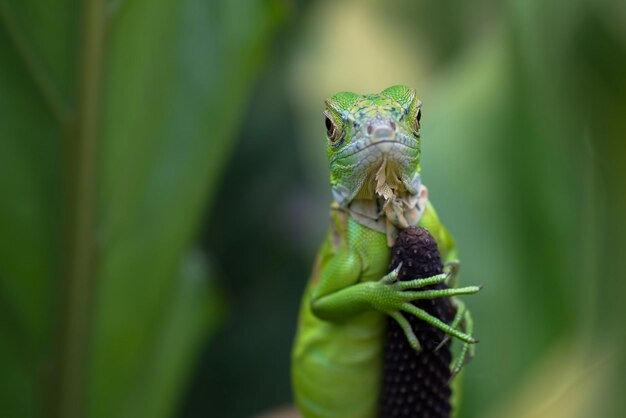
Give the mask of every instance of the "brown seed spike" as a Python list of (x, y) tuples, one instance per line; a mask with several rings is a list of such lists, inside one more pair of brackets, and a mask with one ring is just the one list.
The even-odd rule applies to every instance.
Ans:
[[(442, 331), (412, 316), (405, 315), (420, 342), (422, 349), (418, 354), (412, 349), (400, 327), (391, 318), (387, 322), (387, 326), (380, 405), (380, 418), (408, 417), (421, 418), (427, 417), (440, 418), (449, 418), (451, 414), (450, 364), (451, 360), (450, 341), (437, 350), (436, 349), (445, 336)], [(402, 261), (402, 267), (398, 276), (402, 280), (428, 277), (442, 273), (443, 267), (435, 240), (426, 229), (419, 227), (408, 227), (400, 232), (392, 252), (393, 258), (389, 269), (394, 270)], [(448, 324), (455, 315), (447, 297), (429, 300), (418, 300), (415, 305)], [(423, 289), (446, 289), (446, 284), (437, 284)]]

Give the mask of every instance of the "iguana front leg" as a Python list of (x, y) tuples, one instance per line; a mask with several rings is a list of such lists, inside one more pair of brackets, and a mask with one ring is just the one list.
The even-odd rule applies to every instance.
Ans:
[(476, 293), (481, 289), (476, 286), (436, 290), (418, 290), (426, 286), (443, 282), (448, 279), (448, 274), (444, 274), (402, 282), (397, 281), (399, 267), (377, 281), (367, 282), (359, 282), (363, 264), (359, 256), (355, 251), (345, 248), (330, 258), (322, 268), (318, 284), (311, 293), (311, 307), (313, 314), (322, 319), (330, 321), (340, 321), (371, 309), (376, 310), (393, 318), (402, 328), (413, 349), (420, 350), (419, 342), (405, 319), (405, 315), (412, 315), (471, 345), (477, 342), (472, 336), (458, 330), (410, 303), (419, 299), (430, 299)]
[[(473, 335), (473, 319), (470, 311), (466, 307), (464, 302), (457, 298), (453, 298), (452, 302), (456, 309), (455, 317), (449, 325), (456, 329), (459, 325), (464, 332), (471, 336)], [(464, 342), (458, 355), (454, 358), (452, 369), (452, 377), (456, 376), (461, 370), (474, 356), (475, 346)], [(440, 344), (442, 347), (449, 338), (447, 335), (446, 337)]]
[[(473, 319), (471, 313), (467, 308), (464, 302), (458, 298), (452, 296), (451, 301), (456, 311), (454, 318), (449, 324), (452, 328), (459, 329), (468, 335), (473, 337)], [(452, 377), (458, 374), (465, 364), (470, 362), (475, 353), (475, 344), (464, 342), (459, 353), (454, 359), (452, 363)], [(454, 288), (457, 284), (458, 273), (460, 268), (460, 261), (455, 259), (448, 262), (444, 267), (447, 277), (444, 283), (451, 288)], [(437, 350), (445, 345), (450, 338), (450, 333), (438, 344)], [(482, 285), (477, 287), (482, 290)]]

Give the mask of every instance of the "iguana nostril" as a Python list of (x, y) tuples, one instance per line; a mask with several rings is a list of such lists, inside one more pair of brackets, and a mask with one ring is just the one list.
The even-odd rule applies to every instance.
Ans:
[(394, 132), (389, 125), (379, 125), (379, 126), (374, 127), (372, 136), (377, 139), (388, 138), (392, 136), (393, 136)]
[(393, 120), (385, 121), (381, 118), (367, 125), (367, 134), (375, 139), (382, 139), (389, 138), (393, 136), (396, 130), (397, 126)]

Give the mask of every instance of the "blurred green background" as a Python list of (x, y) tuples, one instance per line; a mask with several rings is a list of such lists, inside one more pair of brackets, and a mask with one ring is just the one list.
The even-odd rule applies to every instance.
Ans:
[(626, 325), (626, 7), (618, 1), (596, 0), (459, 1), (203, 0), (0, 0), (0, 417), (249, 417), (290, 405), (289, 358), (301, 293), (326, 227), (329, 201), (321, 110), (324, 99), (338, 91), (375, 92), (398, 82), (414, 86), (423, 102), (423, 178), (440, 215), (459, 243), (464, 282), (485, 284), (480, 296), (467, 298), (481, 342), (475, 360), (467, 369), (461, 417), (616, 418), (626, 415)]

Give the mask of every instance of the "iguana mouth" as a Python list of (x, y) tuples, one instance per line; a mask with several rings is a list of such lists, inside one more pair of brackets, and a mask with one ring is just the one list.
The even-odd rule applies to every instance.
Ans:
[(393, 139), (389, 139), (374, 141), (372, 139), (368, 138), (357, 141), (349, 145), (344, 149), (338, 153), (331, 160), (331, 164), (337, 160), (351, 156), (373, 148), (379, 148), (384, 152), (388, 152), (396, 148), (407, 148), (418, 149), (418, 143), (413, 138), (400, 136)]
[(361, 152), (372, 147), (376, 147), (382, 144), (394, 144), (406, 146), (408, 147), (408, 145), (402, 143), (402, 142), (395, 140), (380, 140), (382, 141), (373, 142), (367, 145), (359, 150), (357, 150), (354, 154)]

